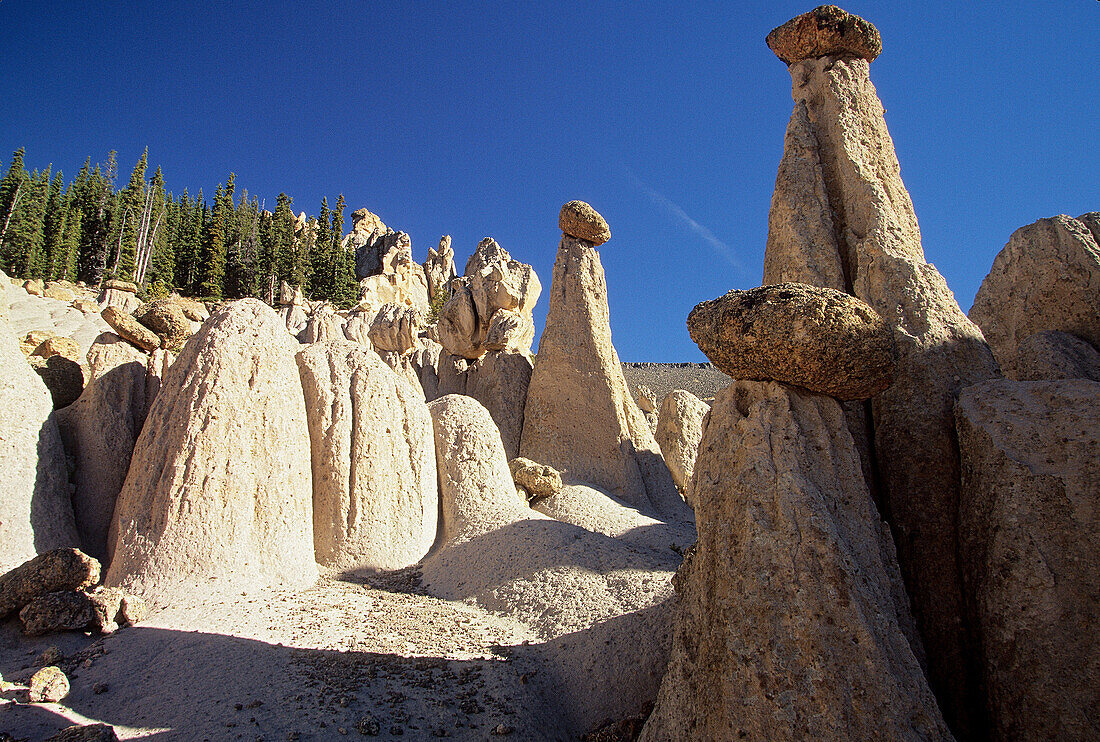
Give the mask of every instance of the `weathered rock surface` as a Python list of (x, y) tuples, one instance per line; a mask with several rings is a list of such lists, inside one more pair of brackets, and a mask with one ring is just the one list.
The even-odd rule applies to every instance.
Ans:
[(79, 363), (83, 360), (79, 344), (70, 338), (52, 335), (35, 347), (30, 355), (44, 358), (48, 358), (54, 355), (60, 355), (65, 358)]
[(793, 19), (771, 31), (766, 38), (767, 45), (782, 61), (789, 65), (804, 59), (829, 56), (853, 56), (872, 62), (882, 51), (881, 36), (873, 24), (834, 5), (823, 5)]
[(19, 348), (25, 357), (29, 357), (44, 343), (59, 336), (51, 330), (38, 329), (32, 330), (22, 335), (19, 340)]
[(68, 727), (48, 738), (45, 742), (118, 742), (118, 738), (113, 728), (109, 724), (97, 723), (88, 725), (76, 725)]
[(1018, 379), (1016, 357), (1020, 343), (1036, 332), (1055, 330), (1075, 335), (1100, 348), (1100, 246), (1085, 223), (1064, 215), (1043, 219), (1015, 231), (997, 257), (977, 293), (969, 317), (979, 326), (1007, 377)]
[(305, 305), (305, 300), (300, 287), (291, 285), (285, 280), (280, 282), (278, 300), (279, 306), (300, 306)]
[(1094, 556), (1100, 552), (1100, 383), (1083, 380), (1023, 382), (996, 380), (972, 386), (962, 391), (955, 411), (963, 464), (959, 546), (967, 603), (982, 651), (983, 677), (995, 740), (1088, 740), (1100, 737), (1100, 723), (1093, 712), (1100, 703), (1100, 649), (1092, 627), (1100, 609), (1100, 565)]
[(647, 514), (662, 513), (674, 519), (690, 520), (690, 510), (680, 497), (644, 417), (630, 395), (617, 354), (612, 346), (606, 282), (598, 252), (587, 242), (563, 236), (555, 263), (548, 314), (527, 396), (519, 455), (557, 468), (566, 481), (587, 482), (600, 487)]
[(78, 544), (72, 511), (64, 452), (53, 411), (54, 405), (50, 392), (27, 362), (6, 322), (0, 321), (0, 571), (6, 571), (28, 560), (37, 553)]
[(747, 291), (732, 290), (720, 298), (700, 303), (689, 314), (687, 324), (691, 337), (717, 367), (735, 379), (780, 381), (843, 400), (865, 399), (886, 389), (893, 381), (895, 350), (891, 329), (879, 315), (863, 301), (844, 292), (801, 284), (781, 284), (751, 289)]
[(438, 248), (429, 248), (428, 256), (423, 265), (428, 284), (429, 298), (431, 302), (435, 302), (440, 294), (450, 295), (450, 283), (457, 275), (454, 259), (454, 251), (451, 245), (452, 241), (450, 235), (443, 235), (440, 240)]
[(529, 498), (551, 497), (560, 491), (563, 485), (560, 473), (551, 467), (539, 464), (528, 459), (518, 457), (510, 460), (508, 464), (513, 480), (517, 486), (522, 487), (528, 494)]
[(314, 543), (318, 562), (325, 566), (340, 569), (396, 569), (414, 564), (426, 553), (436, 538), (438, 504), (435, 450), (431, 420), (423, 400), (369, 349), (347, 341), (312, 345), (297, 356), (305, 397), (312, 453)]
[[(518, 455), (523, 427), (527, 394), (533, 368), (532, 359), (524, 353), (494, 351), (485, 354), (474, 362), (465, 364), (465, 371), (457, 381), (461, 388), (447, 388), (448, 393), (462, 393), (479, 401), (490, 413), (498, 428), (507, 455), (513, 458)], [(441, 379), (440, 387), (449, 386)]]
[(951, 739), (907, 635), (908, 609), (898, 601), (900, 578), (889, 536), (870, 498), (840, 405), (835, 400), (772, 382), (738, 381), (717, 395), (701, 442), (694, 489), (699, 538), (674, 580), (680, 597), (672, 654), (655, 708), (643, 731), (642, 740), (705, 739), (803, 740), (807, 739), (904, 740)]
[(187, 345), (168, 372), (134, 448), (130, 469), (117, 501), (111, 535), (116, 545), (106, 582), (162, 601), (204, 587), (223, 590), (281, 583), (295, 588), (310, 584), (316, 577), (313, 542), (309, 439), (301, 383), (293, 355), (299, 349), (271, 308), (256, 300), (244, 299), (222, 307)]
[(23, 282), (22, 286), (27, 293), (34, 296), (44, 296), (44, 282), (40, 279), (30, 279)]
[(62, 548), (44, 552), (0, 575), (0, 619), (20, 609), (36, 597), (51, 592), (67, 590), (79, 590), (98, 583), (100, 576), (100, 562), (75, 548)]
[(55, 703), (60, 701), (68, 695), (70, 688), (69, 680), (64, 673), (57, 666), (47, 666), (37, 671), (31, 678), (29, 685), (29, 699), (31, 703)]
[(596, 246), (606, 243), (611, 237), (610, 229), (605, 219), (590, 204), (575, 199), (563, 205), (559, 214), (559, 227), (565, 235), (586, 241)]
[(136, 297), (137, 287), (133, 283), (115, 280), (108, 280), (98, 297), (98, 302), (101, 310), (113, 305), (124, 312), (129, 313), (137, 309), (142, 305), (142, 301)]
[(532, 267), (511, 258), (510, 254), (491, 238), (484, 238), (467, 262), (463, 278), (451, 283), (453, 293), (440, 312), (438, 326), (440, 341), (448, 353), (474, 359), (491, 350), (510, 350), (529, 353), (534, 334), (532, 311), (541, 292), (541, 285)]
[(72, 505), (82, 548), (105, 564), (109, 563), (111, 547), (108, 537), (117, 497), (122, 488), (129, 467), (134, 445), (142, 428), (150, 399), (148, 388), (152, 358), (112, 333), (104, 333), (93, 343), (88, 355), (92, 376), (87, 387), (76, 402), (58, 414), (58, 423), (66, 451), (74, 461)]
[(368, 338), (377, 351), (389, 351), (404, 355), (410, 352), (417, 346), (419, 334), (424, 322), (424, 316), (416, 307), (394, 304), (385, 304), (379, 310), (372, 323), (368, 332)]
[(119, 336), (133, 344), (140, 349), (149, 352), (153, 351), (161, 346), (160, 338), (155, 332), (141, 324), (130, 314), (114, 306), (107, 306), (102, 313), (103, 318)]
[(190, 321), (183, 308), (178, 302), (172, 299), (164, 298), (144, 305), (134, 313), (134, 317), (138, 322), (151, 330), (160, 337), (160, 347), (178, 350), (186, 339), (192, 334)]
[[(865, 58), (831, 57), (807, 59), (790, 65), (795, 110), (791, 126), (808, 147), (816, 141), (817, 164), (812, 157), (784, 157), (784, 165), (798, 171), (777, 180), (776, 201), (793, 208), (806, 198), (805, 220), (819, 220), (827, 212), (832, 225), (819, 221), (796, 240), (791, 230), (778, 224), (769, 231), (768, 266), (796, 266), (817, 235), (832, 232), (836, 240), (820, 242), (823, 258), (810, 260), (813, 269), (783, 276), (813, 283), (815, 274), (835, 279), (835, 273), (817, 269), (832, 264), (832, 250), (837, 253), (845, 290), (869, 304), (892, 328), (899, 353), (892, 387), (872, 398), (874, 444), (861, 446), (876, 456), (876, 490), (895, 536), (900, 564), (928, 653), (930, 680), (951, 726), (963, 737), (981, 724), (969, 718), (979, 707), (965, 622), (956, 554), (959, 467), (953, 420), (953, 396), (967, 385), (998, 376), (998, 368), (978, 328), (961, 312), (943, 278), (924, 258), (916, 216), (908, 196)], [(821, 193), (827, 197), (828, 212), (821, 205)], [(850, 420), (857, 432), (863, 422)]]
[(661, 403), (655, 437), (677, 488), (685, 494), (685, 499), (691, 504), (689, 486), (702, 433), (703, 420), (711, 408), (696, 396), (684, 390), (672, 390)]
[(1081, 378), (1100, 382), (1100, 352), (1089, 343), (1074, 335), (1056, 330), (1039, 331), (1023, 340), (1017, 345), (1014, 366), (1014, 378), (1021, 381), (1069, 379)]
[(359, 308), (365, 311), (377, 311), (383, 304), (392, 303), (414, 306), (427, 315), (429, 299), (428, 280), (423, 267), (412, 259), (411, 241), (407, 233), (391, 231), (375, 217), (367, 212), (368, 216), (356, 222), (355, 229), (347, 237), (344, 244), (356, 253), (356, 273), (360, 283), (360, 297)]
[(304, 327), (298, 335), (299, 341), (307, 344), (345, 339), (343, 318), (336, 313), (335, 307), (329, 304), (322, 304), (313, 311)]

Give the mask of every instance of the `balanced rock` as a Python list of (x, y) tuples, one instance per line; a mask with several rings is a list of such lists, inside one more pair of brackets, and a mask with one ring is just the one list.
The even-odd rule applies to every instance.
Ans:
[(70, 499), (66, 459), (57, 425), (51, 393), (27, 362), (6, 322), (0, 321), (0, 572), (13, 568), (41, 552), (78, 544)]
[(415, 563), (428, 551), (436, 537), (438, 504), (435, 451), (431, 420), (422, 397), (396, 376), (373, 351), (348, 341), (313, 344), (296, 356), (305, 395), (312, 454), (313, 528), (316, 558), (324, 566), (341, 569), (398, 569)]
[(98, 304), (102, 310), (110, 306), (118, 307), (121, 311), (129, 313), (139, 308), (143, 302), (136, 297), (137, 287), (133, 283), (111, 279), (107, 281), (98, 297)]
[(192, 334), (190, 321), (181, 305), (173, 299), (166, 298), (154, 301), (144, 305), (134, 312), (134, 318), (140, 323), (154, 332), (160, 337), (160, 347), (178, 350), (186, 339)]
[(1014, 372), (1016, 379), (1021, 381), (1071, 379), (1079, 378), (1100, 381), (1100, 352), (1089, 343), (1074, 335), (1056, 330), (1049, 330), (1035, 333), (1021, 341), (1016, 349)]
[(563, 481), (592, 483), (646, 514), (660, 513), (675, 520), (691, 520), (690, 512), (677, 491), (644, 416), (631, 397), (620, 362), (612, 344), (605, 274), (596, 249), (588, 242), (565, 235), (559, 245), (550, 293), (548, 314), (527, 394), (519, 456), (550, 465), (562, 473)]
[(563, 484), (560, 473), (551, 467), (539, 464), (528, 459), (519, 457), (511, 459), (508, 464), (513, 480), (518, 487), (522, 487), (528, 494), (529, 499), (550, 497), (561, 491)]
[(223, 590), (277, 584), (303, 588), (317, 577), (313, 546), (309, 435), (301, 382), (293, 356), (300, 346), (290, 338), (273, 310), (258, 300), (244, 299), (222, 306), (186, 346), (169, 370), (135, 446), (129, 472), (117, 500), (112, 532), (115, 548), (106, 583), (167, 600), (180, 593), (193, 593), (196, 588)]
[[(977, 326), (963, 314), (942, 276), (925, 260), (915, 211), (900, 175), (900, 168), (865, 58), (843, 55), (799, 60), (790, 65), (794, 110), (786, 139), (796, 150), (784, 154), (770, 216), (764, 284), (792, 281), (824, 284), (857, 296), (873, 308), (892, 329), (898, 351), (893, 385), (873, 398), (870, 407), (852, 408), (850, 424), (863, 440), (856, 442), (868, 457), (866, 472), (876, 474), (876, 491), (895, 536), (900, 565), (928, 653), (930, 679), (950, 726), (965, 737), (981, 724), (970, 716), (979, 706), (971, 643), (967, 635), (956, 553), (959, 464), (952, 401), (961, 388), (999, 375), (997, 365)], [(873, 431), (866, 421), (873, 412)], [(791, 217), (801, 207), (799, 220)]]
[(872, 62), (882, 51), (881, 36), (873, 24), (834, 5), (823, 5), (793, 19), (771, 31), (766, 38), (767, 45), (782, 61), (789, 65), (804, 59), (829, 56), (840, 57), (856, 57)]
[(72, 504), (82, 548), (105, 564), (109, 563), (111, 547), (108, 538), (117, 498), (126, 477), (135, 443), (143, 426), (148, 406), (155, 395), (149, 388), (149, 381), (153, 376), (153, 359), (112, 333), (102, 333), (91, 346), (88, 356), (92, 377), (84, 391), (76, 401), (58, 414), (58, 423), (67, 453), (74, 461)]
[(44, 552), (0, 575), (0, 619), (20, 609), (35, 598), (46, 593), (68, 590), (79, 590), (98, 583), (100, 578), (100, 562), (75, 548), (63, 548)]
[(969, 313), (970, 319), (979, 325), (1007, 378), (1018, 378), (1016, 358), (1019, 344), (1036, 332), (1055, 330), (1075, 335), (1100, 348), (1100, 246), (1085, 223), (1064, 214), (1038, 221), (1015, 231), (995, 260), (989, 274), (982, 282)]
[(127, 281), (115, 279), (110, 279), (103, 285), (107, 289), (112, 289), (134, 294), (138, 293), (138, 287), (135, 283)]
[(1100, 508), (1100, 383), (1083, 380), (1020, 382), (998, 379), (966, 388), (959, 397), (956, 413), (962, 462), (959, 550), (968, 608), (982, 652), (981, 667), (994, 740), (1095, 740), (1100, 730), (1093, 711), (1100, 702), (1100, 647), (1091, 628), (1100, 608)]
[(115, 306), (107, 306), (102, 312), (102, 317), (119, 336), (128, 341), (140, 349), (149, 352), (161, 347), (161, 339), (154, 331), (144, 326), (132, 315)]
[(584, 201), (574, 200), (563, 205), (559, 215), (559, 227), (565, 235), (586, 241), (595, 246), (603, 245), (612, 237), (609, 226), (605, 219), (590, 205)]
[(644, 728), (641, 740), (697, 739), (810, 740), (952, 740), (922, 671), (889, 533), (872, 502), (838, 401), (773, 382), (737, 381), (717, 394), (700, 445), (694, 488), (698, 541), (673, 580), (680, 597), (669, 664), (655, 707)]
[(690, 484), (701, 437), (704, 418), (710, 410), (709, 406), (690, 392), (677, 389), (669, 393), (661, 403), (655, 437), (677, 488), (686, 495), (687, 502), (691, 505)]
[(31, 703), (55, 703), (60, 701), (68, 695), (70, 688), (70, 683), (64, 672), (55, 666), (47, 666), (34, 673), (29, 684), (29, 699)]
[(691, 337), (717, 368), (736, 379), (781, 381), (844, 400), (865, 399), (886, 389), (893, 381), (895, 348), (891, 329), (871, 307), (854, 296), (832, 289), (792, 283), (760, 287), (746, 291), (733, 290), (717, 299), (698, 304), (688, 316), (687, 324)]

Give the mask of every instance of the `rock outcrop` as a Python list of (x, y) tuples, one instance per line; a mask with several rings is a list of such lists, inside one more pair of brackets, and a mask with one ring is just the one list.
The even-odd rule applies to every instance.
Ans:
[(514, 459), (519, 453), (528, 389), (533, 369), (532, 359), (526, 354), (518, 352), (494, 352), (486, 353), (472, 362), (460, 356), (440, 355), (437, 364), (438, 395), (463, 394), (479, 401), (490, 413), (498, 428), (507, 456)]
[(423, 266), (413, 262), (410, 237), (405, 233), (392, 231), (375, 215), (363, 208), (353, 212), (354, 229), (344, 240), (344, 248), (355, 252), (356, 275), (360, 282), (360, 308), (365, 311), (377, 311), (383, 304), (392, 303), (414, 306), (427, 315), (429, 299), (428, 280)]
[(451, 245), (452, 241), (450, 235), (443, 235), (440, 240), (438, 248), (429, 248), (428, 256), (423, 265), (428, 284), (429, 300), (432, 304), (450, 297), (450, 283), (457, 275), (454, 259), (454, 251)]
[[(820, 56), (811, 44), (795, 56), (810, 55), (789, 65), (795, 106), (786, 140), (797, 145), (794, 152), (785, 153), (772, 204), (764, 283), (791, 281), (829, 283), (865, 301), (892, 327), (898, 351), (894, 385), (871, 400), (873, 424), (867, 431), (865, 409), (856, 410), (849, 424), (867, 440), (856, 445), (877, 459), (866, 471), (878, 473), (874, 488), (895, 537), (899, 561), (928, 653), (931, 684), (953, 729), (964, 737), (979, 724), (969, 717), (980, 705), (973, 692), (977, 685), (965, 620), (956, 555), (959, 467), (953, 420), (953, 396), (968, 385), (998, 376), (998, 368), (980, 330), (962, 313), (941, 275), (925, 261), (916, 217), (869, 72), (869, 62), (855, 50), (843, 50), (838, 56)], [(791, 216), (804, 203), (800, 221)], [(837, 286), (836, 266), (844, 283)]]
[(746, 291), (732, 290), (718, 299), (702, 302), (693, 309), (686, 320), (690, 335), (716, 367), (735, 379), (780, 381), (843, 400), (866, 399), (888, 388), (893, 380), (895, 353), (893, 334), (884, 320), (867, 303), (842, 291), (803, 284), (789, 283), (763, 286)]
[(910, 641), (911, 625), (889, 534), (872, 503), (840, 405), (834, 400), (773, 382), (738, 381), (717, 394), (700, 446), (694, 493), (699, 538), (674, 580), (680, 598), (671, 657), (655, 708), (642, 733), (641, 740), (698, 739), (804, 740), (809, 739), (882, 740), (951, 740)]
[(678, 493), (642, 412), (632, 399), (617, 355), (612, 344), (606, 282), (599, 254), (591, 243), (564, 235), (558, 250), (550, 293), (548, 314), (526, 399), (520, 455), (558, 469), (566, 481), (592, 483), (646, 514), (662, 513), (674, 519), (690, 520), (690, 511)]
[(379, 310), (368, 330), (369, 341), (377, 351), (395, 352), (400, 355), (405, 355), (413, 351), (417, 346), (420, 331), (424, 323), (424, 316), (417, 308), (407, 305), (385, 304)]
[(328, 303), (324, 303), (314, 309), (305, 325), (298, 334), (299, 341), (307, 344), (345, 339), (344, 326), (344, 319), (337, 312), (334, 306)]
[(78, 400), (58, 414), (58, 423), (66, 451), (74, 461), (72, 504), (82, 549), (105, 564), (110, 562), (111, 545), (108, 538), (117, 498), (127, 475), (134, 446), (143, 425), (152, 395), (148, 387), (150, 378), (154, 372), (152, 358), (112, 333), (102, 333), (87, 353), (92, 377)]
[(183, 307), (176, 301), (169, 298), (154, 301), (144, 305), (134, 313), (134, 318), (140, 323), (154, 332), (160, 339), (160, 347), (168, 349), (179, 350), (185, 340), (192, 334), (191, 321), (185, 313)]
[(658, 415), (655, 437), (674, 482), (690, 504), (690, 484), (702, 432), (703, 420), (711, 408), (696, 396), (684, 390), (673, 390), (662, 401)]
[(104, 286), (98, 298), (98, 302), (101, 309), (113, 306), (126, 313), (132, 312), (140, 307), (143, 303), (136, 297), (137, 287), (132, 283), (114, 280), (108, 280)]
[(431, 420), (422, 397), (409, 388), (373, 351), (348, 341), (314, 344), (297, 355), (305, 397), (312, 453), (313, 529), (316, 557), (320, 564), (337, 569), (397, 569), (413, 564), (426, 554), (436, 537), (438, 504), (435, 450)]
[(490, 350), (508, 350), (529, 353), (534, 335), (532, 311), (541, 293), (542, 287), (532, 267), (511, 258), (510, 254), (491, 238), (484, 238), (467, 262), (463, 278), (451, 282), (452, 294), (440, 311), (438, 326), (440, 342), (448, 353), (474, 360)]
[(1027, 338), (1040, 331), (1054, 330), (1074, 334), (1100, 349), (1100, 246), (1085, 223), (1064, 214), (1038, 221), (1015, 231), (997, 257), (977, 293), (969, 317), (979, 326), (1007, 377), (1019, 380), (1016, 359), (1019, 345)]
[(1021, 381), (1069, 379), (1088, 379), (1100, 382), (1100, 350), (1075, 335), (1055, 330), (1039, 331), (1022, 340), (1016, 348), (1013, 373), (1016, 379)]
[(960, 508), (960, 558), (968, 607), (982, 655), (982, 676), (995, 740), (1088, 740), (1100, 737), (1100, 724), (1094, 712), (1100, 702), (1100, 647), (1092, 628), (1100, 606), (1100, 507), (1100, 383), (1083, 380), (1024, 382), (997, 380), (972, 386), (962, 391), (956, 409), (963, 475)]
[(126, 587), (159, 602), (200, 589), (223, 590), (280, 584), (301, 588), (316, 579), (313, 543), (309, 437), (300, 378), (294, 357), (299, 348), (272, 309), (256, 299), (243, 299), (221, 308), (186, 346), (167, 374), (136, 444), (127, 478), (117, 500), (111, 536), (116, 546), (106, 580), (108, 585)]
[(8, 570), (41, 552), (78, 544), (71, 503), (65, 455), (53, 410), (54, 404), (50, 392), (26, 360), (6, 322), (0, 320), (0, 572)]

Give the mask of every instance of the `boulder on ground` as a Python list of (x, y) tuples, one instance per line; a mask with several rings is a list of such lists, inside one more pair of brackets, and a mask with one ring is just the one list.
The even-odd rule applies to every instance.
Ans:
[(692, 504), (689, 486), (702, 433), (703, 421), (711, 407), (689, 392), (677, 389), (669, 393), (661, 403), (655, 437), (677, 488), (684, 493), (688, 503)]
[(1027, 338), (1040, 331), (1055, 330), (1075, 335), (1100, 348), (1100, 246), (1085, 222), (1063, 215), (1036, 221), (1015, 231), (997, 257), (977, 293), (968, 317), (979, 326), (1007, 377), (1017, 379), (1017, 347)]
[(772, 30), (766, 37), (767, 46), (785, 63), (790, 65), (803, 59), (828, 56), (841, 57), (856, 57), (872, 62), (882, 51), (881, 36), (874, 25), (860, 17), (849, 13), (834, 5), (823, 5), (799, 16)]
[(807, 739), (904, 740), (952, 740), (922, 671), (891, 539), (870, 498), (840, 404), (836, 400), (773, 382), (737, 381), (717, 394), (700, 446), (694, 487), (698, 540), (674, 579), (679, 598), (671, 657), (655, 707), (643, 730), (641, 740), (698, 739), (803, 740)]
[(26, 635), (35, 636), (64, 631), (92, 631), (98, 633), (111, 633), (118, 629), (123, 592), (116, 588), (104, 588), (95, 592), (71, 591), (50, 592), (35, 598), (20, 610), (19, 617)]
[(56, 421), (51, 393), (27, 362), (6, 322), (0, 322), (0, 572), (13, 568), (41, 552), (78, 544), (69, 495), (67, 464)]
[(42, 295), (47, 298), (68, 302), (70, 302), (76, 299), (76, 295), (71, 289), (61, 286), (51, 286), (47, 285)]
[(877, 313), (863, 301), (842, 291), (794, 283), (759, 287), (746, 291), (732, 290), (720, 298), (699, 303), (688, 316), (687, 324), (691, 337), (717, 368), (735, 379), (780, 381), (843, 400), (866, 399), (886, 389), (893, 381), (895, 347), (891, 329)]
[(508, 463), (513, 480), (517, 486), (521, 487), (527, 492), (529, 499), (545, 497), (550, 497), (562, 490), (563, 483), (559, 472), (549, 466), (539, 464), (528, 459), (518, 457), (511, 459)]
[(134, 316), (114, 306), (107, 306), (102, 312), (102, 317), (118, 335), (142, 350), (149, 352), (161, 347), (161, 339), (154, 331), (139, 323)]
[(168, 298), (179, 306), (188, 320), (195, 322), (203, 322), (210, 317), (210, 313), (205, 304), (197, 300), (181, 296), (173, 292)]
[(659, 513), (676, 520), (691, 520), (691, 512), (677, 492), (652, 433), (628, 389), (617, 354), (612, 346), (606, 281), (597, 250), (588, 242), (563, 236), (557, 253), (545, 326), (527, 394), (519, 455), (557, 468), (565, 481), (594, 484), (648, 515)]
[(80, 590), (98, 583), (100, 578), (100, 562), (75, 548), (63, 548), (47, 551), (0, 575), (0, 619), (20, 609), (35, 598), (46, 593), (68, 590)]
[(610, 229), (605, 219), (590, 205), (584, 201), (574, 200), (563, 205), (559, 214), (559, 227), (565, 235), (586, 241), (597, 247), (605, 243), (611, 238)]
[(275, 584), (304, 588), (316, 578), (313, 544), (309, 435), (301, 384), (294, 356), (299, 348), (271, 308), (256, 299), (243, 299), (221, 307), (186, 346), (167, 374), (135, 446), (129, 472), (117, 500), (111, 534), (115, 547), (106, 583), (166, 601), (200, 587), (223, 591)]
[(1014, 371), (1016, 379), (1021, 381), (1071, 379), (1079, 378), (1100, 381), (1100, 350), (1075, 335), (1055, 330), (1039, 331), (1023, 340), (1017, 345)]
[(79, 364), (83, 360), (79, 344), (70, 338), (53, 335), (39, 344), (29, 355), (44, 358), (48, 358), (54, 355), (59, 355)]
[(55, 703), (60, 701), (68, 695), (70, 688), (70, 683), (64, 672), (55, 666), (47, 666), (34, 673), (29, 684), (29, 699), (31, 703)]
[(956, 413), (962, 462), (959, 551), (968, 609), (982, 651), (981, 666), (994, 740), (1096, 740), (1100, 727), (1093, 711), (1100, 702), (1100, 649), (1093, 627), (1100, 606), (1100, 512), (1100, 383), (1084, 380), (1032, 381), (994, 380), (966, 388), (959, 397)]
[(436, 538), (438, 504), (436, 462), (431, 420), (417, 385), (415, 393), (371, 350), (347, 341), (313, 344), (296, 355), (305, 396), (312, 454), (313, 528), (316, 559), (324, 566), (340, 569), (395, 569), (412, 565), (425, 555)]
[(48, 738), (45, 742), (118, 742), (118, 738), (113, 728), (109, 724), (97, 723), (86, 725), (76, 725), (68, 727)]

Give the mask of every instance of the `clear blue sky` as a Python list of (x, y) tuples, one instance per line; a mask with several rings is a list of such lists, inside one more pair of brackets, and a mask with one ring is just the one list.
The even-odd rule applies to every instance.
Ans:
[[(593, 2), (515, 3), (231, 2), (83, 2), (0, 0), (0, 155), (6, 168), (12, 150), (25, 145), (28, 169), (52, 164), (71, 179), (87, 155), (100, 162), (117, 149), (123, 182), (145, 146), (173, 192), (213, 188), (235, 170), (238, 185), (272, 204), (280, 190), (294, 196), (296, 209), (317, 213), (322, 195), (344, 194), (351, 209), (366, 205), (392, 227), (409, 232), (418, 261), (444, 232), (453, 235), (460, 268), (480, 238), (493, 235), (516, 258), (534, 265), (547, 290), (558, 240), (559, 205), (576, 197), (591, 202), (609, 221), (614, 237), (601, 251), (609, 286), (614, 342), (623, 360), (704, 360), (686, 333), (685, 316), (697, 302), (760, 283), (769, 203), (791, 106), (789, 73), (763, 43), (768, 30), (815, 5), (808, 2), (695, 3)], [(871, 68), (922, 229), (926, 254), (945, 276), (965, 311), (1011, 231), (1044, 216), (1100, 210), (1100, 1), (921, 2), (850, 2), (842, 6), (874, 22), (883, 34), (884, 52)], [(546, 314), (545, 296), (535, 311), (539, 328)]]

